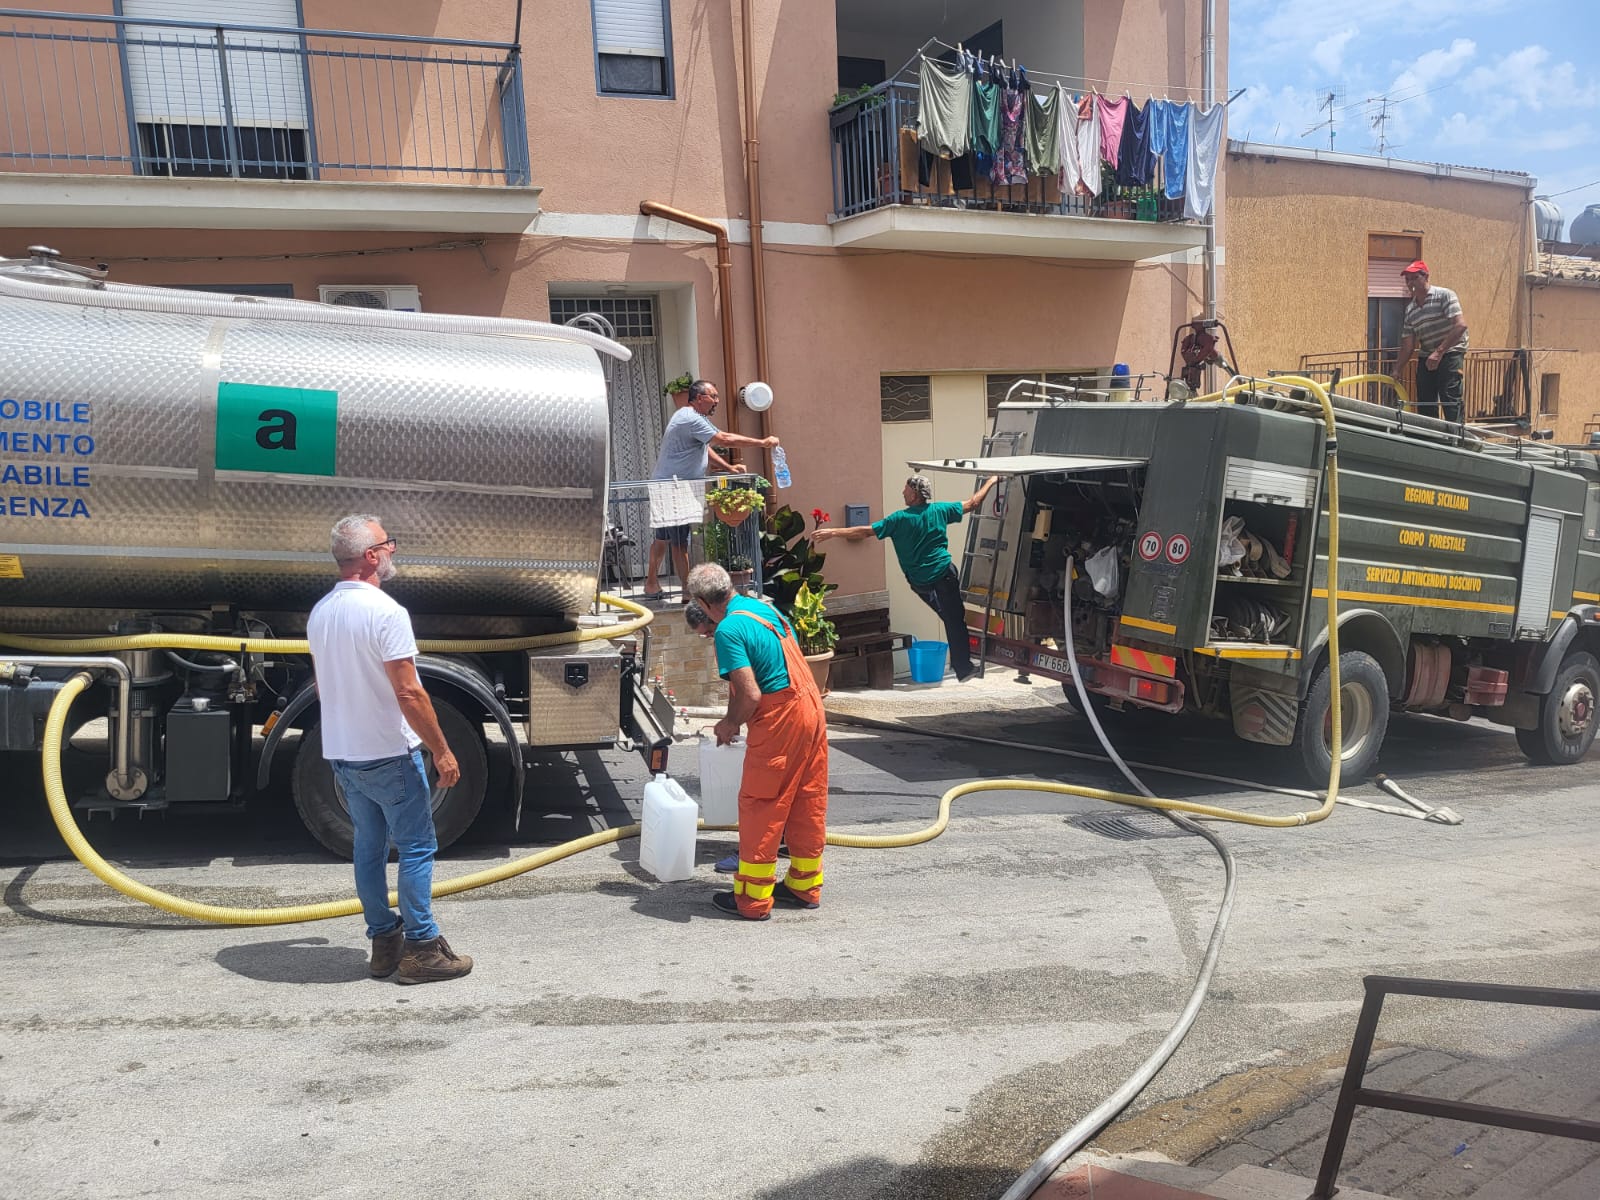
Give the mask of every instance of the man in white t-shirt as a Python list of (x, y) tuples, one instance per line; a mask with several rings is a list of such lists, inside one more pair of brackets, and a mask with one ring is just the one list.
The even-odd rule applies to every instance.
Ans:
[[(341, 574), (340, 582), (312, 608), (307, 627), (320, 701), (323, 753), (333, 770), (354, 824), (354, 874), (372, 946), (370, 975), (381, 978), (397, 971), (399, 983), (414, 984), (457, 978), (472, 971), (472, 958), (456, 954), (440, 934), (431, 909), (432, 866), (437, 848), (428, 778), (419, 746), (430, 749), (441, 787), (452, 787), (460, 778), (459, 766), (449, 748), (415, 666), (417, 649), (408, 612), (380, 589), (395, 573), (396, 543), (376, 516), (356, 514), (342, 518), (332, 529), (331, 549)], [(387, 849), (392, 840), (398, 852), (399, 916), (388, 906)]]

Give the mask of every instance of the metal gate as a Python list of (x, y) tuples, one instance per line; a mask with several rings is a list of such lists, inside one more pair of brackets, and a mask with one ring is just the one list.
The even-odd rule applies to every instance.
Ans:
[[(565, 324), (588, 313), (601, 317), (611, 328), (610, 336), (634, 353), (626, 364), (604, 355), (602, 361), (607, 376), (611, 418), (610, 482), (648, 480), (653, 470), (664, 427), (658, 308), (655, 296), (603, 297), (551, 297), (552, 321)], [(612, 560), (631, 581), (642, 577), (650, 533), (648, 503), (612, 504), (611, 523), (619, 526), (630, 544)]]

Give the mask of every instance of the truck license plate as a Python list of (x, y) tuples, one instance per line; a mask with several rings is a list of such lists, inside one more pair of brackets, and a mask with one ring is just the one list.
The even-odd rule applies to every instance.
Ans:
[(1033, 657), (1033, 662), (1036, 667), (1066, 675), (1070, 674), (1070, 666), (1067, 660), (1058, 656), (1040, 653), (1036, 653)]

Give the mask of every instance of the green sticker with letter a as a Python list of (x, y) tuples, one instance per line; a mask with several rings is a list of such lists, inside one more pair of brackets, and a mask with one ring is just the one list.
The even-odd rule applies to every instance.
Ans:
[(218, 384), (215, 459), (216, 469), (330, 476), (336, 473), (338, 393), (334, 391), (222, 382)]

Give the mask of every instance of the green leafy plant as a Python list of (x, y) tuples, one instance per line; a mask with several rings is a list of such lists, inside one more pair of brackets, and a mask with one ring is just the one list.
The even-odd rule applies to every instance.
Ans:
[(744, 572), (753, 571), (754, 567), (753, 561), (748, 555), (734, 555), (728, 559), (727, 569), (731, 572)]
[(707, 488), (706, 497), (707, 506), (725, 518), (737, 518), (741, 520), (750, 513), (764, 509), (766, 501), (766, 493), (770, 485), (763, 477), (755, 476), (751, 486), (712, 486)]
[[(830, 108), (835, 108), (863, 98), (873, 91), (877, 85), (871, 84), (862, 84), (854, 92), (844, 91), (837, 92), (831, 101)], [(877, 107), (883, 103), (883, 96), (875, 96), (861, 104), (860, 108), (864, 110)]]
[(692, 385), (693, 377), (686, 372), (667, 382), (663, 387), (663, 394), (668, 396), (688, 391)]
[(802, 583), (797, 592), (789, 616), (802, 652), (807, 655), (821, 654), (832, 650), (838, 641), (836, 625), (826, 618), (825, 590), (815, 592), (808, 583)]
[[(836, 584), (827, 583), (821, 573), (827, 556), (817, 550), (811, 537), (806, 534), (806, 519), (789, 505), (785, 505), (767, 516), (761, 538), (763, 590), (779, 610), (792, 620), (794, 608), (801, 588), (806, 587), (820, 599), (837, 588)], [(817, 529), (825, 524), (830, 516), (820, 509), (813, 509), (812, 517)]]

